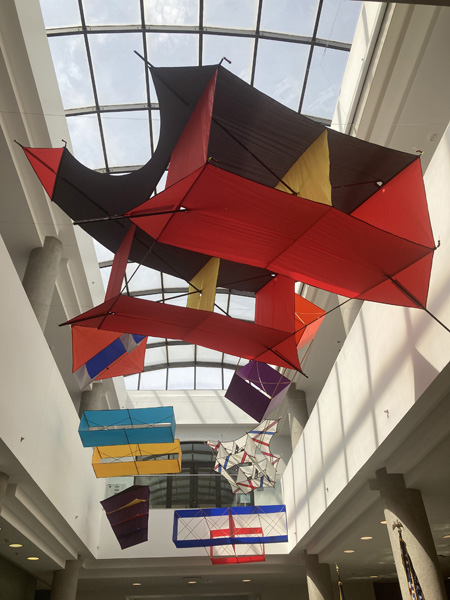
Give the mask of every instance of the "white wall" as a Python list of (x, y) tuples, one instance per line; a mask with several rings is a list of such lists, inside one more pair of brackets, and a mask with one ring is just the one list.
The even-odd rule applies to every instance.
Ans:
[[(295, 546), (382, 444), (450, 360), (449, 334), (424, 311), (369, 303), (365, 303), (353, 326), (306, 426), (303, 435), (283, 476), (284, 498), (289, 514), (291, 547)], [(450, 286), (448, 265), (450, 256), (450, 149), (450, 130), (448, 129), (427, 171), (425, 178), (430, 214), (436, 240), (440, 239), (441, 245), (435, 253), (427, 306), (445, 325), (450, 326)]]

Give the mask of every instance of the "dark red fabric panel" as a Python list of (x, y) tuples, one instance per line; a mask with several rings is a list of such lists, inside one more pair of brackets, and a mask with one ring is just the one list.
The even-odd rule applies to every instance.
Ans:
[(23, 149), (32, 167), (49, 197), (52, 198), (54, 188), (57, 174), (63, 152), (66, 148), (28, 148), (24, 147)]
[(435, 246), (429, 217), (421, 166), (419, 157), (417, 160), (407, 167), (352, 213), (353, 216), (386, 231), (429, 247)]
[(169, 166), (166, 187), (170, 186), (205, 164), (207, 160), (207, 153), (211, 123), (211, 119), (217, 76), (217, 70), (207, 86), (183, 131), (177, 144), (172, 153)]
[(118, 296), (71, 320), (67, 324), (82, 323), (84, 327), (99, 328), (103, 330), (178, 339), (244, 358), (258, 360), (283, 367), (300, 369), (294, 336), (292, 333), (258, 325), (212, 312), (198, 310), (163, 304), (128, 296)]
[(144, 364), (146, 348), (147, 338), (144, 338), (136, 348), (129, 353), (125, 354), (98, 375), (95, 379), (97, 380), (101, 380), (118, 376), (122, 376), (132, 374), (139, 373), (144, 370)]
[(119, 338), (122, 332), (101, 331), (81, 326), (72, 326), (72, 345), (73, 367), (74, 372), (114, 341)]
[[(258, 184), (207, 165), (181, 203), (188, 211), (173, 215), (159, 236), (160, 241), (213, 256), (266, 268), (295, 280), (350, 297), (360, 296), (377, 301), (378, 295), (370, 296), (370, 290), (385, 281), (389, 276), (400, 272), (433, 251), (434, 247), (426, 247), (384, 231), (331, 207), (293, 196)], [(426, 277), (413, 282), (411, 293), (419, 297), (428, 286), (429, 273)], [(135, 219), (137, 225), (152, 235), (157, 235), (151, 218)], [(186, 186), (181, 182), (171, 187), (167, 205), (173, 206), (176, 187), (180, 185), (185, 193)], [(395, 291), (391, 296), (387, 295), (385, 302), (396, 304), (400, 299)], [(164, 204), (164, 192), (157, 197), (159, 210)], [(409, 306), (408, 302), (399, 304)]]
[(105, 301), (120, 294), (123, 284), (127, 264), (131, 246), (135, 231), (135, 225), (132, 225), (126, 234), (114, 258), (109, 280), (105, 296)]
[(279, 274), (263, 287), (260, 291), (256, 293), (255, 312), (255, 323), (282, 330), (294, 332), (295, 292), (295, 281)]

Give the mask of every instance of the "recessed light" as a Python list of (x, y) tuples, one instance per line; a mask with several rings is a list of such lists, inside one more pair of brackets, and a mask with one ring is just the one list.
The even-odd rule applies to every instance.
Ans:
[(243, 579), (242, 582), (251, 582), (251, 579)]
[(141, 586), (142, 584), (138, 582), (135, 582), (131, 584), (134, 586)]
[(26, 560), (35, 561), (40, 560), (39, 557), (31, 556), (30, 556), (26, 558), (28, 559)]
[(381, 522), (380, 520), (380, 524), (382, 524), (386, 525), (387, 523), (387, 521), (386, 520), (382, 520)]
[(450, 534), (447, 534), (442, 536), (444, 539), (449, 539), (450, 538)]
[(352, 549), (347, 549), (349, 550), (344, 550), (344, 553), (353, 553), (356, 551)]
[(191, 584), (197, 584), (197, 581), (195, 580), (190, 580), (186, 583)]
[(364, 536), (359, 539), (363, 540), (371, 540), (374, 538), (371, 536)]
[(370, 578), (378, 578), (378, 575), (371, 575)]
[(18, 548), (22, 547), (22, 544), (18, 543), (13, 543), (9, 544), (9, 547), (14, 548)]

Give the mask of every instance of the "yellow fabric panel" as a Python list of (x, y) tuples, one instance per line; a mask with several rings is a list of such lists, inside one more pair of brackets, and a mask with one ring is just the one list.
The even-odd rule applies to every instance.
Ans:
[[(197, 309), (210, 311), (214, 311), (214, 305), (216, 292), (218, 273), (220, 263), (220, 259), (213, 257), (206, 264), (194, 277), (190, 283), (189, 290), (189, 294), (187, 302), (187, 307)], [(199, 289), (201, 293), (197, 291)]]
[[(181, 472), (181, 463), (182, 457), (179, 439), (172, 443), (144, 444), (134, 444), (124, 445), (95, 447), (92, 460), (92, 465), (97, 478), (110, 477), (129, 476), (172, 473), (177, 473)], [(178, 455), (174, 458), (168, 459), (158, 459), (157, 456), (167, 454), (173, 454)], [(136, 457), (155, 457), (153, 460), (137, 461)], [(101, 462), (106, 460), (111, 462)]]
[(147, 501), (144, 499), (136, 499), (132, 501), (112, 511), (107, 512), (107, 514), (111, 514), (120, 510), (124, 509), (133, 505), (145, 502)]
[[(282, 178), (297, 194), (297, 196), (321, 203), (326, 204), (331, 206), (331, 187), (329, 175), (330, 165), (327, 131), (325, 130), (300, 157)], [(285, 185), (280, 182), (275, 188), (279, 190), (289, 192)]]

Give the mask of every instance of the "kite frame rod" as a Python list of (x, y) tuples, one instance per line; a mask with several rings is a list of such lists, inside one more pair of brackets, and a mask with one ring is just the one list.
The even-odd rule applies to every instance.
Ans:
[[(102, 222), (119, 220), (126, 219), (130, 219), (130, 216), (124, 215), (109, 215), (104, 217), (99, 217), (88, 219), (73, 221), (73, 225), (80, 225), (84, 224)], [(143, 217), (148, 217), (164, 215), (169, 214), (174, 214), (180, 212), (188, 212), (188, 209), (181, 207), (181, 208), (173, 210), (162, 211), (146, 213), (139, 214), (133, 215), (133, 219)]]

